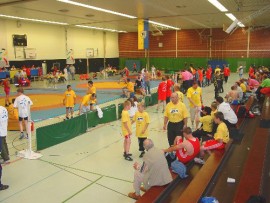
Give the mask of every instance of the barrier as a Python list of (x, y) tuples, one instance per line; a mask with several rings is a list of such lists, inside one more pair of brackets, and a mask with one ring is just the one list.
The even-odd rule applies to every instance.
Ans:
[(150, 96), (146, 96), (145, 99), (145, 107), (152, 105), (151, 101), (151, 97)]
[(121, 115), (124, 108), (123, 103), (119, 104), (118, 105), (118, 119), (121, 119)]
[(86, 117), (88, 124), (88, 128), (94, 127), (98, 125), (99, 123), (99, 119), (96, 111), (93, 112), (92, 110), (91, 112), (87, 113), (87, 117)]
[(158, 103), (158, 93), (152, 93), (151, 96), (151, 104), (154, 105)]
[(104, 117), (100, 119), (98, 118), (99, 119), (99, 123), (101, 124), (110, 122), (115, 121), (117, 120), (116, 111), (116, 106), (117, 105), (113, 104), (112, 105), (102, 108), (103, 116)]
[(67, 120), (62, 122), (47, 126), (38, 128), (36, 131), (37, 149), (37, 150), (41, 150), (61, 143), (71, 139), (77, 136), (86, 132), (87, 126), (85, 120), (86, 122), (86, 115), (82, 115), (69, 120)]

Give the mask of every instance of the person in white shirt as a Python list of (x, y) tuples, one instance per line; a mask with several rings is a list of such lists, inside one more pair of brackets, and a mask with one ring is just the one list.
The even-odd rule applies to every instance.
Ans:
[(64, 73), (65, 80), (68, 81), (68, 73), (67, 66), (66, 66), (63, 71)]
[(29, 97), (23, 94), (24, 92), (23, 88), (21, 87), (17, 89), (18, 96), (15, 100), (14, 104), (14, 108), (18, 108), (19, 118), (20, 135), (19, 139), (23, 139), (25, 137), (23, 132), (23, 128), (22, 121), (24, 120), (27, 136), (26, 138), (28, 138), (28, 131), (31, 129), (28, 129), (28, 122), (32, 122), (29, 120), (30, 114), (30, 106), (34, 104), (33, 103)]
[(138, 111), (138, 107), (137, 106), (138, 102), (136, 97), (134, 95), (134, 98), (130, 98), (129, 101), (131, 102), (131, 106), (130, 110), (128, 110), (130, 118), (132, 119), (137, 111)]
[(8, 113), (7, 109), (2, 106), (0, 106), (0, 131), (1, 147), (2, 151), (1, 152), (1, 156), (5, 164), (6, 163), (8, 162), (10, 158), (9, 157), (9, 153), (7, 144), (6, 139), (7, 134), (8, 118)]
[(152, 65), (151, 70), (152, 75), (152, 79), (156, 79), (156, 67), (155, 69), (154, 65)]
[(222, 112), (224, 116), (224, 122), (227, 126), (229, 129), (233, 127), (236, 127), (236, 123), (238, 122), (238, 119), (234, 111), (231, 107), (229, 103), (224, 102), (224, 99), (222, 97), (218, 97), (217, 96), (216, 101), (218, 105), (217, 111), (220, 112)]

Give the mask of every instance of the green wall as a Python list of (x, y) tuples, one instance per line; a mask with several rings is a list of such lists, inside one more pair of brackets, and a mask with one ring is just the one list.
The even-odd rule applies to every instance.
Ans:
[[(209, 59), (207, 58), (150, 58), (150, 66), (153, 65), (158, 69), (166, 71), (171, 70), (176, 70), (183, 69), (185, 63), (189, 64), (191, 63), (196, 67), (201, 66), (205, 67)], [(270, 66), (270, 58), (226, 58), (220, 60), (226, 60), (229, 65), (232, 72), (236, 72), (236, 70), (238, 66), (238, 62), (240, 62), (245, 61), (246, 63), (247, 69), (251, 64), (255, 64), (257, 66), (262, 65), (266, 66)], [(135, 58), (119, 58), (119, 65), (122, 69), (125, 65), (125, 61), (128, 60), (140, 60), (143, 67), (146, 63), (146, 58), (139, 58), (133, 59)], [(214, 59), (212, 60), (216, 60), (218, 59)]]

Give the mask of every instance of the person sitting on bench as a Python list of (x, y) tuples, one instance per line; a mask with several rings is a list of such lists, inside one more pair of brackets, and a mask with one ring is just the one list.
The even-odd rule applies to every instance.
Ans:
[[(136, 162), (134, 163), (133, 168), (135, 169), (133, 186), (135, 191), (128, 194), (129, 197), (136, 200), (140, 198), (140, 190), (145, 191), (149, 189), (153, 186), (161, 186), (169, 184), (172, 180), (172, 177), (167, 164), (163, 151), (159, 149), (154, 147), (154, 142), (150, 139), (146, 139), (143, 143), (144, 148), (147, 152), (143, 157), (143, 162), (141, 166)], [(142, 182), (143, 183), (143, 187), (141, 187)]]
[(217, 96), (216, 101), (218, 105), (217, 111), (222, 112), (224, 116), (224, 122), (227, 126), (229, 128), (235, 128), (238, 121), (238, 119), (234, 111), (231, 107), (229, 103), (224, 102), (224, 99), (222, 97), (218, 97)]
[[(225, 123), (224, 122), (224, 116), (222, 112), (216, 112), (214, 116), (214, 122), (218, 125), (217, 130), (212, 139), (202, 143), (202, 145), (200, 151), (200, 156), (201, 158), (196, 158), (193, 160), (197, 163), (199, 163), (203, 164), (204, 162), (202, 158), (203, 158), (205, 153), (205, 151), (207, 151), (215, 149), (224, 149), (229, 140), (229, 131)], [(210, 134), (209, 136), (211, 136)]]
[(210, 107), (206, 106), (205, 106), (202, 112), (202, 117), (198, 118), (198, 120), (202, 125), (201, 127), (192, 133), (193, 136), (199, 139), (202, 139), (202, 141), (206, 141), (212, 138), (207, 135), (212, 133), (213, 123), (213, 117), (211, 115), (211, 111), (212, 111)]
[(239, 94), (237, 90), (237, 86), (236, 85), (232, 85), (234, 86), (231, 86), (231, 90), (227, 93), (225, 97), (230, 104), (234, 105), (238, 105), (239, 101)]
[(200, 142), (198, 138), (193, 137), (191, 128), (189, 127), (187, 127), (183, 129), (183, 134), (185, 138), (185, 140), (180, 136), (175, 137), (174, 146), (168, 148), (163, 150), (165, 152), (171, 152), (175, 151), (176, 152), (176, 156), (179, 162), (185, 164), (192, 160), (199, 154), (200, 150)]

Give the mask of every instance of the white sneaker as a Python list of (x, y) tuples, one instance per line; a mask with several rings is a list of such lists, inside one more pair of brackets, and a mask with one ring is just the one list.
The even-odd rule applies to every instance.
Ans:
[(202, 164), (202, 165), (206, 162), (200, 158), (195, 157), (194, 160), (195, 163)]

